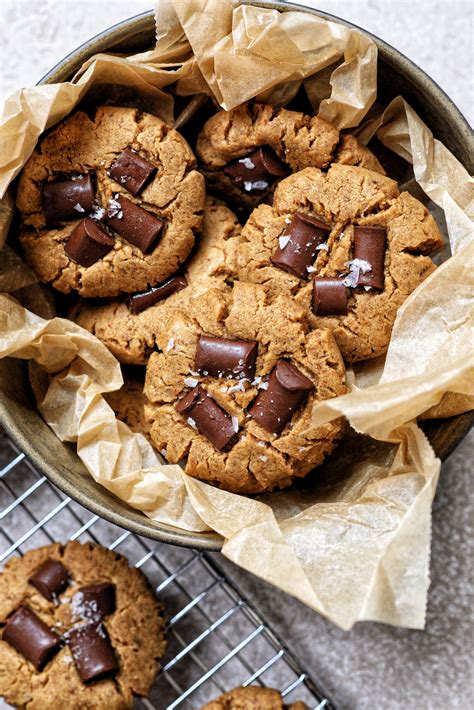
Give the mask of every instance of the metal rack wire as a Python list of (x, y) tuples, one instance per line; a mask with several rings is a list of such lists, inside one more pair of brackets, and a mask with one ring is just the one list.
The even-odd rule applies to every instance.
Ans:
[[(197, 709), (206, 701), (235, 686), (255, 684), (279, 688), (287, 704), (301, 698), (313, 709), (334, 710), (334, 706), (257, 612), (225, 574), (219, 564), (217, 555), (166, 545), (137, 536), (111, 524), (94, 515), (55, 488), (45, 477), (41, 476), (4, 433), (0, 438), (0, 565), (4, 564), (10, 557), (53, 541), (90, 540), (119, 551), (148, 576), (165, 605), (168, 621), (168, 647), (162, 668), (148, 699), (137, 699), (136, 707), (150, 710)], [(0, 699), (0, 708), (8, 708), (6, 704)]]

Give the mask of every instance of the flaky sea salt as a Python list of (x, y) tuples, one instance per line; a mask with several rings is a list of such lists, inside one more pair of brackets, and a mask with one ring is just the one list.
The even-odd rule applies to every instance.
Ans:
[(101, 618), (101, 614), (96, 601), (92, 600), (85, 601), (84, 596), (82, 592), (78, 592), (73, 595), (71, 602), (71, 612), (74, 619), (80, 619), (84, 621), (99, 621)]
[(196, 379), (191, 377), (188, 377), (184, 379), (184, 384), (189, 387), (192, 388), (196, 387), (199, 383), (200, 382)]
[(187, 422), (193, 429), (197, 429), (196, 423), (195, 420), (190, 417), (187, 418)]
[(108, 201), (107, 214), (109, 218), (117, 217), (119, 219), (123, 218), (123, 213), (121, 209), (121, 206), (117, 199), (111, 197)]
[(358, 283), (360, 273), (364, 274), (372, 270), (371, 265), (366, 261), (359, 259), (354, 259), (344, 264), (349, 268), (349, 273), (343, 280), (343, 284), (348, 287), (356, 287)]
[(90, 214), (90, 218), (94, 220), (100, 220), (105, 216), (106, 212), (106, 210), (97, 204), (95, 204), (93, 210)]
[(262, 381), (262, 377), (260, 376), (256, 376), (254, 380), (251, 383), (252, 386), (256, 386)]
[(258, 181), (244, 181), (244, 189), (248, 192), (254, 189), (257, 190), (263, 190), (267, 188), (269, 184), (265, 181), (261, 180), (256, 180)]
[(316, 271), (316, 268), (313, 266), (307, 266), (306, 269), (308, 273), (312, 273)]
[(266, 445), (264, 441), (257, 441), (257, 445), (261, 447), (265, 447), (265, 445)]
[(258, 386), (259, 389), (267, 390), (269, 385), (268, 386), (268, 382), (261, 382)]
[(166, 352), (170, 352), (173, 348), (175, 343), (174, 338), (170, 338), (168, 341), (166, 349)]
[(285, 223), (287, 224), (291, 224), (292, 220), (292, 218), (287, 216), (286, 218), (285, 216)]
[(326, 251), (326, 253), (329, 249), (328, 244), (326, 243), (320, 243), (316, 248), (317, 251)]
[(251, 159), (247, 157), (240, 159), (238, 162), (242, 164), (248, 169), (250, 170), (255, 168), (255, 165)]
[(239, 391), (245, 392), (245, 388), (243, 380), (242, 380), (237, 383), (237, 384), (227, 388), (227, 392), (229, 393), (233, 393)]
[(75, 210), (78, 212), (84, 213), (85, 211), (85, 209), (78, 203), (76, 203), (73, 208)]
[(237, 433), (239, 430), (239, 423), (238, 418), (237, 416), (233, 416), (231, 417), (233, 430)]
[(268, 461), (268, 456), (264, 455), (262, 455), (258, 458), (264, 462)]
[(291, 237), (288, 235), (284, 235), (279, 237), (278, 236), (279, 245), (280, 249), (284, 249), (287, 245), (289, 242)]

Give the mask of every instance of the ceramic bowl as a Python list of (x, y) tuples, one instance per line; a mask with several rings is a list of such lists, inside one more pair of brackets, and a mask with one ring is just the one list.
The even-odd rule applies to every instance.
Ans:
[[(94, 481), (77, 456), (73, 445), (60, 442), (38, 413), (29, 385), (26, 363), (9, 358), (0, 361), (0, 419), (6, 431), (37, 468), (66, 494), (96, 514), (115, 524), (135, 533), (168, 543), (209, 550), (221, 549), (222, 539), (216, 534), (192, 534), (149, 520), (145, 515), (130, 508)], [(466, 120), (444, 92), (419, 68), (399, 52), (377, 37), (371, 36), (379, 50), (378, 74), (379, 100), (384, 105), (398, 94), (402, 94), (430, 128), (435, 136), (472, 172), (470, 163), (471, 134)], [(117, 52), (124, 53), (141, 52), (153, 46), (155, 35), (154, 17), (151, 11), (116, 25), (86, 42), (54, 67), (39, 83), (55, 83), (69, 80), (88, 58), (99, 52)], [(438, 420), (426, 424), (425, 429), (438, 455), (444, 459), (462, 439), (473, 420), (473, 414), (464, 414), (445, 420)], [(347, 25), (351, 24), (339, 18), (295, 4), (256, 2), (260, 6), (286, 10), (306, 11)]]

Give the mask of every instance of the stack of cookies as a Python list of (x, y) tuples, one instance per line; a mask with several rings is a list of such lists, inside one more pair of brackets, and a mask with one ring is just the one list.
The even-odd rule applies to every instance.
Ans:
[(230, 111), (219, 111), (200, 126), (193, 150), (181, 134), (157, 118), (135, 109), (101, 106), (92, 116), (78, 111), (44, 137), (23, 170), (18, 187), (17, 206), (21, 214), (20, 240), (26, 259), (40, 279), (64, 294), (78, 294), (68, 316), (97, 336), (124, 365), (125, 387), (108, 398), (117, 415), (148, 438), (168, 463), (181, 462), (187, 474), (239, 494), (256, 494), (286, 487), (322, 463), (345, 433), (342, 419), (314, 427), (311, 416), (314, 403), (346, 393), (345, 364), (376, 357), (387, 350), (398, 308), (435, 267), (429, 255), (443, 245), (439, 229), (427, 209), (389, 177), (371, 151), (318, 117), (250, 102)]

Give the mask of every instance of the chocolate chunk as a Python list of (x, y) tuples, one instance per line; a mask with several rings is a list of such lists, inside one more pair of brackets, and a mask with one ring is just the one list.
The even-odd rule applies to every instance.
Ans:
[(187, 287), (188, 283), (184, 275), (180, 275), (172, 277), (156, 287), (151, 288), (147, 291), (135, 293), (129, 297), (129, 304), (133, 313), (138, 313), (179, 291)]
[(187, 395), (176, 404), (175, 409), (186, 418), (189, 424), (197, 429), (202, 434), (220, 451), (230, 447), (234, 444), (237, 437), (237, 431), (234, 429), (232, 417), (214, 401), (199, 384), (193, 389)]
[(2, 639), (8, 643), (32, 663), (37, 671), (41, 670), (46, 664), (58, 651), (62, 640), (31, 610), (24, 606), (20, 606), (9, 618), (4, 629)]
[(368, 286), (382, 291), (384, 287), (384, 267), (387, 230), (383, 227), (376, 227), (354, 226), (354, 259), (359, 259), (366, 262), (370, 265), (371, 270), (363, 274), (362, 269), (359, 274), (358, 286)]
[(45, 561), (32, 576), (29, 581), (47, 600), (52, 601), (68, 586), (69, 578), (68, 572), (60, 562), (51, 559)]
[(244, 157), (233, 161), (224, 167), (224, 173), (228, 175), (237, 186), (246, 192), (260, 192), (268, 188), (277, 178), (287, 176), (290, 172), (288, 168), (268, 146), (262, 146), (250, 154)]
[(314, 384), (294, 366), (281, 358), (272, 371), (268, 381), (268, 388), (261, 390), (247, 412), (264, 428), (268, 431), (276, 434), (280, 433), (291, 419), (293, 414), (307, 398), (309, 393), (314, 389)]
[(89, 267), (101, 258), (103, 258), (112, 248), (115, 242), (114, 238), (108, 234), (93, 220), (89, 218), (84, 218), (75, 228), (71, 233), (64, 247), (65, 253), (76, 263), (84, 267)]
[(253, 379), (255, 374), (255, 364), (258, 346), (256, 341), (235, 340), (205, 336), (200, 336), (197, 346), (195, 364), (195, 370), (216, 377), (228, 377), (236, 379), (243, 378)]
[(150, 180), (156, 171), (156, 167), (140, 156), (140, 155), (127, 147), (118, 157), (111, 166), (109, 175), (116, 181), (125, 187), (131, 194), (135, 196), (139, 194)]
[(326, 316), (343, 315), (347, 314), (347, 295), (346, 288), (342, 280), (328, 277), (315, 277), (313, 285), (312, 310), (316, 316)]
[(104, 616), (112, 614), (116, 610), (115, 589), (115, 585), (110, 583), (99, 583), (81, 588), (73, 597), (73, 609), (81, 618), (98, 621)]
[(116, 232), (125, 238), (127, 241), (136, 246), (144, 253), (149, 252), (154, 246), (163, 229), (164, 223), (153, 214), (145, 210), (132, 202), (122, 195), (117, 195), (114, 200), (116, 204), (105, 219), (106, 223)]
[(86, 212), (93, 209), (94, 205), (95, 191), (91, 176), (88, 174), (76, 177), (74, 180), (61, 180), (45, 183), (43, 187), (42, 202), (47, 225), (53, 225), (59, 222), (78, 219)]
[(72, 655), (81, 680), (85, 683), (98, 680), (115, 675), (119, 669), (119, 664), (105, 627), (99, 623), (91, 623), (71, 629), (65, 636), (67, 642), (71, 650)]
[(296, 212), (292, 218), (279, 240), (284, 240), (284, 245), (278, 247), (271, 258), (272, 263), (276, 266), (304, 279), (309, 276), (308, 268), (312, 265), (317, 253), (317, 247), (327, 239), (331, 228), (319, 220), (302, 213)]

